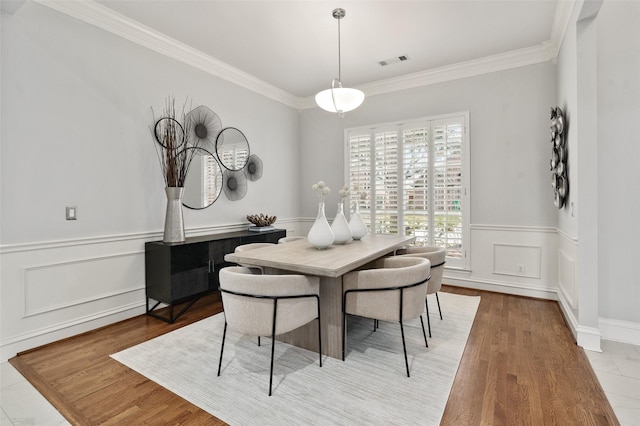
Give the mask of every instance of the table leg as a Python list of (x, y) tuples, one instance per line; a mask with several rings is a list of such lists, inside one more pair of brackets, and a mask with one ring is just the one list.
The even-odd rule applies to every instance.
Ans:
[[(320, 277), (320, 299), (321, 321), (322, 344), (323, 354), (334, 358), (341, 359), (342, 319), (341, 309), (342, 297), (342, 277), (336, 278)], [(312, 322), (291, 332), (278, 336), (278, 340), (317, 352), (317, 323)]]

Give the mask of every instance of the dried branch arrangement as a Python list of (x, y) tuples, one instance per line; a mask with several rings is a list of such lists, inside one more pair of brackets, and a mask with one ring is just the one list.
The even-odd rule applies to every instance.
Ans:
[[(169, 187), (183, 187), (191, 161), (196, 153), (199, 141), (189, 141), (188, 135), (191, 133), (189, 128), (184, 128), (176, 118), (175, 105), (175, 99), (168, 96), (162, 118), (156, 120), (154, 115), (155, 125), (153, 131), (157, 143), (156, 148), (166, 186)], [(189, 127), (188, 121), (185, 118), (183, 106), (183, 121)]]
[(251, 223), (259, 227), (269, 226), (271, 225), (276, 221), (277, 217), (275, 216), (271, 216), (265, 215), (261, 213), (262, 214), (254, 215), (247, 215), (247, 220)]

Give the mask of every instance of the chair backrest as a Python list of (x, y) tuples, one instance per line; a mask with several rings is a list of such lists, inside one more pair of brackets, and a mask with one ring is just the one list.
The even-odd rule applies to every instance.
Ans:
[(346, 274), (343, 278), (343, 291), (369, 289), (384, 289), (380, 291), (365, 291), (349, 292), (345, 298), (345, 311), (350, 314), (387, 321), (400, 321), (400, 290), (388, 290), (389, 288), (406, 287), (402, 291), (402, 319), (407, 320), (419, 317), (424, 311), (424, 300), (426, 296), (427, 279), (429, 275), (430, 263), (427, 259), (419, 258), (393, 256), (379, 259), (372, 264), (373, 268), (355, 271)]
[(280, 244), (294, 241), (303, 239), (307, 239), (306, 238), (305, 236), (287, 236), (289, 237), (284, 237), (279, 239), (278, 242)]
[[(277, 301), (276, 334), (281, 334), (295, 329), (309, 322), (318, 316), (318, 309), (317, 298), (312, 296), (319, 296), (319, 278), (301, 275), (266, 275), (258, 274), (252, 269), (244, 267), (225, 267), (220, 270), (219, 281), (225, 317), (229, 328), (246, 335), (257, 336), (272, 335), (274, 301), (275, 297), (285, 297)], [(311, 297), (299, 298), (288, 298), (286, 297), (308, 295)]]
[(245, 244), (237, 246), (234, 251), (237, 252), (241, 252), (249, 250), (256, 249), (263, 247), (271, 246), (274, 244), (272, 243), (247, 243), (249, 244)]
[(397, 250), (396, 256), (404, 257), (406, 256), (427, 258), (431, 263), (431, 278), (428, 285), (427, 294), (432, 294), (441, 290), (446, 254), (445, 248), (439, 247), (408, 247), (408, 248)]

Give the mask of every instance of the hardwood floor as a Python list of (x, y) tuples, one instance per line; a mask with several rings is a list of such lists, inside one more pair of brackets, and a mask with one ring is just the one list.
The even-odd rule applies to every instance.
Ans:
[[(441, 423), (447, 425), (614, 425), (619, 424), (591, 368), (584, 351), (576, 345), (555, 302), (445, 286), (442, 290), (454, 293), (481, 296), (481, 302)], [(11, 359), (11, 363), (74, 425), (122, 424), (162, 424), (223, 425), (226, 424), (114, 360), (109, 355), (221, 311), (222, 307), (217, 294), (199, 300), (173, 325), (144, 315), (23, 353)], [(433, 315), (432, 324), (435, 339), (439, 320)], [(447, 308), (443, 305), (443, 315), (446, 322)]]

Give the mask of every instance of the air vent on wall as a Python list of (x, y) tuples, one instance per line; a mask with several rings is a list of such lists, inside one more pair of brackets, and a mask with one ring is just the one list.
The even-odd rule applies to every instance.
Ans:
[(406, 61), (410, 59), (409, 58), (408, 55), (404, 54), (406, 55), (402, 55), (388, 59), (382, 61), (378, 61), (381, 66), (385, 66), (400, 62)]

